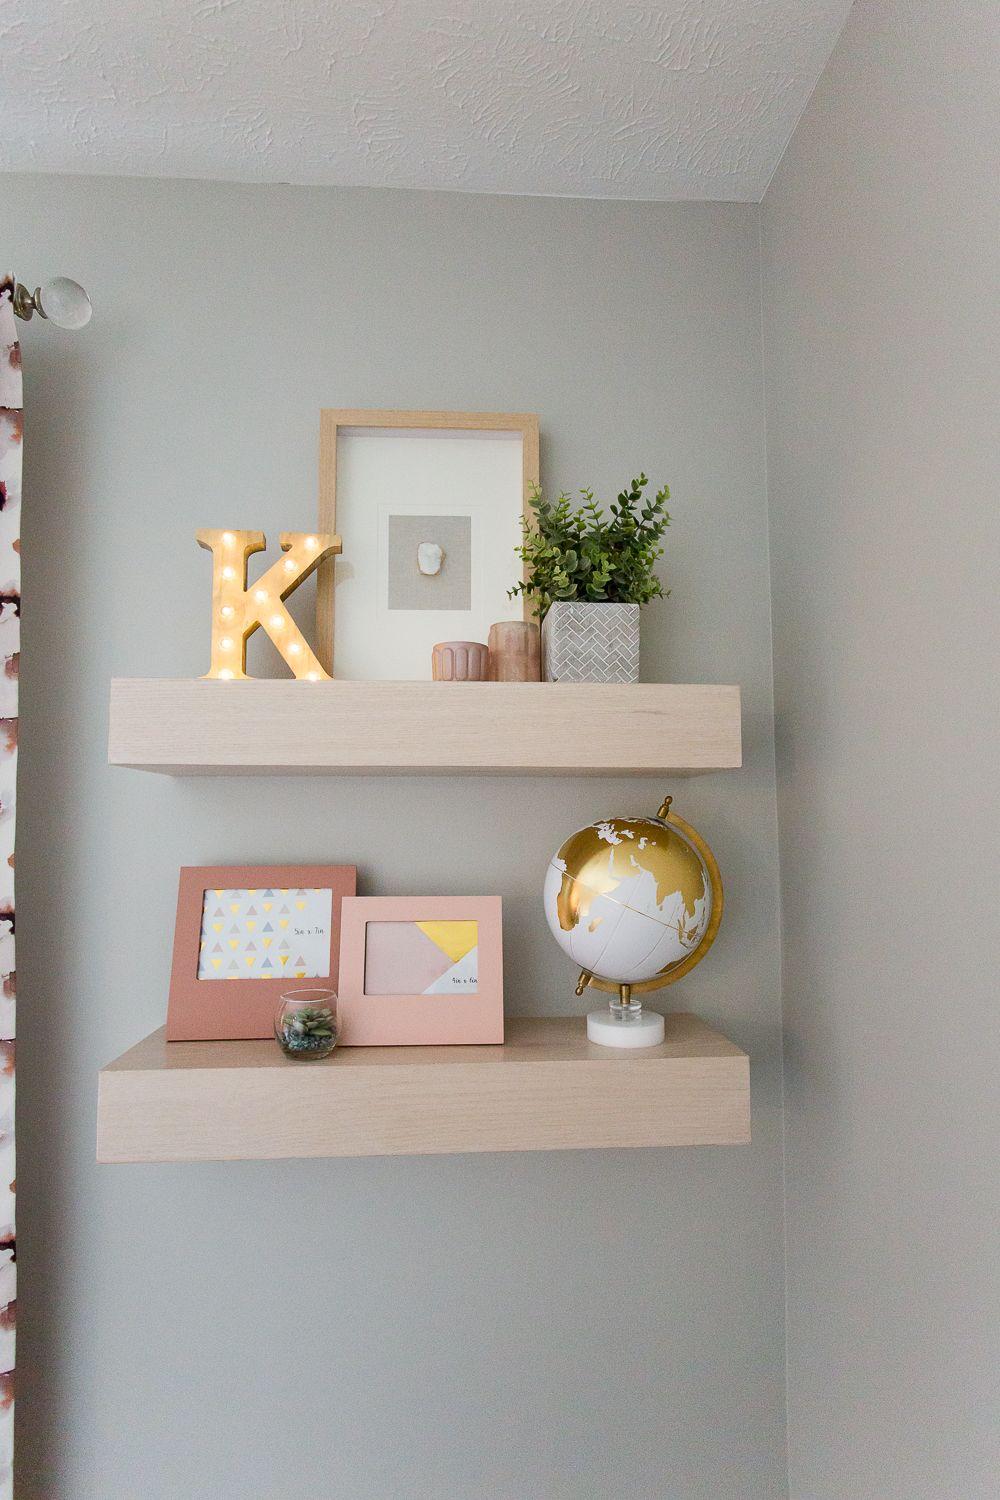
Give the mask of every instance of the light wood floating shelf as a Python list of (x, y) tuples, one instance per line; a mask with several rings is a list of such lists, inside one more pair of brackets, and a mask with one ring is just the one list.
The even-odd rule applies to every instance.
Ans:
[(170, 774), (403, 773), (569, 774), (674, 774), (738, 768), (741, 764), (740, 688), (729, 685), (469, 683), (256, 680), (224, 682), (195, 679), (117, 679), (111, 685), (109, 759), (112, 764)]
[(510, 1019), (503, 1046), (368, 1048), (342, 1048), (323, 1062), (290, 1061), (271, 1041), (167, 1043), (161, 1028), (100, 1072), (97, 1159), (108, 1162), (228, 1160), (748, 1143), (750, 1139), (749, 1060), (745, 1052), (690, 1014), (666, 1016), (666, 1041), (658, 1047), (628, 1052), (601, 1048), (588, 1042), (583, 1018)]

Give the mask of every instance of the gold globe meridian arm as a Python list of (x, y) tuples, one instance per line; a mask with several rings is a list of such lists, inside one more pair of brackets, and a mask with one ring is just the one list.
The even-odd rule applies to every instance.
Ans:
[[(694, 950), (664, 973), (631, 985), (632, 994), (644, 994), (666, 987), (685, 975), (703, 959), (713, 944), (721, 923), (724, 905), (724, 894), (721, 876), (714, 854), (699, 833), (684, 820), (668, 809), (662, 820), (676, 827), (695, 847), (703, 860), (709, 876), (712, 894), (712, 911), (709, 923), (699, 944)], [(590, 976), (589, 987), (612, 993), (619, 993), (622, 987), (619, 983)], [(577, 993), (583, 993), (578, 987)]]

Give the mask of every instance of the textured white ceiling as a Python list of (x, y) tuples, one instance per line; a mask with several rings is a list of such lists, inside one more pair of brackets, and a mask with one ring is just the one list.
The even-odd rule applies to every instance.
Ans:
[(0, 85), (3, 100), (0, 169), (39, 170), (657, 199), (759, 199), (850, 9), (850, 0), (663, 0), (658, 4), (603, 0), (0, 0)]

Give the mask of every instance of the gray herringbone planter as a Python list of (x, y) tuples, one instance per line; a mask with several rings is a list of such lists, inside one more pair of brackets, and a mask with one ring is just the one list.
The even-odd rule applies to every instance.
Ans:
[(555, 682), (636, 682), (639, 675), (639, 604), (591, 603), (572, 601), (553, 603), (543, 621), (541, 635), (543, 678)]

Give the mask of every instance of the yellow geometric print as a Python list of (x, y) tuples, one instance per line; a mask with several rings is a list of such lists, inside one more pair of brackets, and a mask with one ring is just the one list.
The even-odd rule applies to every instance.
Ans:
[(474, 920), (439, 920), (437, 921), (422, 921), (415, 924), (423, 933), (455, 963), (466, 956), (478, 943), (478, 922)]

